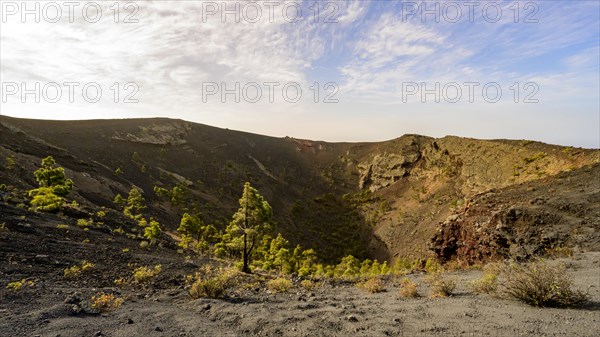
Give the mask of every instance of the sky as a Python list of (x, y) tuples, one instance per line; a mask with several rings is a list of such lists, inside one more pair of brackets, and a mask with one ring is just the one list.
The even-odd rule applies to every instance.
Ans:
[(262, 1), (26, 1), (1, 1), (0, 48), (1, 115), (41, 119), (85, 119), (167, 117), (261, 134), (331, 141), (379, 141), (395, 138), (407, 133), (440, 137), (451, 135), (478, 138), (532, 139), (555, 144), (600, 148), (600, 1), (317, 1), (284, 0)]

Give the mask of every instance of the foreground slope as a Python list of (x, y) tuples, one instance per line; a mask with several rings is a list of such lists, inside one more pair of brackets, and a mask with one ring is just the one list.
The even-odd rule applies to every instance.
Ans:
[[(576, 288), (589, 292), (591, 304), (575, 309), (534, 308), (518, 302), (473, 293), (468, 282), (481, 276), (482, 272), (475, 270), (448, 273), (458, 284), (453, 297), (428, 299), (426, 275), (418, 272), (407, 276), (419, 284), (420, 299), (402, 299), (398, 297), (399, 279), (391, 276), (386, 279), (386, 292), (369, 295), (349, 283), (323, 280), (310, 290), (303, 289), (296, 279), (292, 290), (285, 293), (273, 293), (254, 283), (263, 275), (256, 275), (246, 286), (229, 293), (222, 299), (191, 299), (185, 289), (185, 275), (192, 274), (208, 261), (198, 256), (185, 257), (169, 245), (141, 249), (136, 241), (101, 227), (94, 227), (87, 231), (57, 215), (37, 214), (0, 204), (0, 223), (6, 223), (6, 228), (0, 234), (0, 335), (13, 337), (28, 336), (185, 336), (189, 337), (206, 336), (421, 336), (558, 336), (593, 337), (600, 328), (600, 285), (598, 278), (600, 253), (577, 253), (574, 257), (560, 260), (568, 265), (568, 274), (574, 278)], [(86, 310), (84, 303), (98, 292), (114, 293), (126, 300), (119, 310), (100, 315)], [(115, 286), (114, 280), (131, 274), (133, 269), (140, 266), (152, 266), (162, 264), (162, 272), (147, 285)], [(76, 278), (63, 278), (63, 270), (84, 260), (96, 263), (92, 270)], [(5, 289), (7, 282), (26, 278), (35, 284), (16, 293)], [(121, 225), (128, 232), (137, 225), (123, 222), (110, 212), (103, 220), (106, 227)], [(68, 228), (56, 228), (66, 222), (70, 224)]]

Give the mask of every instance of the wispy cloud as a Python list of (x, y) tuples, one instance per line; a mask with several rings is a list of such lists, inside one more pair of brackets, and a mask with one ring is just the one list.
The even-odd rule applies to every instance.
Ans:
[[(499, 2), (503, 13), (500, 21), (491, 24), (478, 14), (471, 23), (464, 7), (463, 18), (457, 23), (429, 20), (424, 23), (419, 15), (403, 16), (404, 1), (347, 1), (319, 2), (319, 16), (315, 18), (314, 1), (279, 1), (272, 21), (265, 2), (256, 2), (261, 8), (262, 18), (254, 23), (244, 19), (236, 23), (230, 14), (223, 23), (220, 14), (208, 15), (203, 1), (139, 1), (138, 23), (115, 23), (109, 2), (102, 2), (104, 15), (98, 23), (88, 23), (79, 15), (73, 23), (21, 23), (11, 18), (0, 30), (0, 73), (3, 82), (99, 82), (108, 100), (93, 105), (86, 102), (23, 104), (17, 99), (1, 106), (2, 113), (39, 118), (88, 118), (162, 115), (256, 132), (340, 140), (370, 140), (395, 137), (404, 132), (439, 134), (445, 132), (472, 135), (498, 128), (508, 136), (513, 136), (515, 127), (510, 119), (485, 128), (488, 116), (479, 114), (465, 115), (466, 111), (499, 111), (498, 105), (480, 104), (404, 104), (400, 98), (404, 82), (499, 82), (505, 90), (505, 100), (511, 101), (510, 85), (534, 81), (540, 85), (540, 103), (529, 106), (510, 104), (501, 107), (522, 116), (529, 111), (553, 110), (545, 117), (548, 124), (564, 120), (570, 112), (556, 110), (562, 106), (577, 110), (582, 121), (580, 133), (592, 136), (570, 136), (574, 144), (593, 145), (599, 131), (594, 127), (598, 110), (599, 4), (593, 1), (538, 1), (535, 13), (521, 1), (516, 24), (513, 0)], [(231, 89), (235, 83), (265, 82), (300, 83), (305, 91), (302, 101), (296, 104), (261, 102), (254, 104), (202, 100), (202, 85), (207, 82), (223, 82)], [(138, 104), (113, 104), (110, 87), (115, 83), (133, 82), (139, 85)], [(319, 82), (319, 100), (327, 94), (322, 85), (326, 82), (339, 83), (338, 104), (314, 104), (313, 82)], [(285, 4), (299, 6), (303, 14), (293, 24), (280, 11)], [(473, 131), (455, 125), (456, 119), (469, 118)], [(357, 133), (365, 124), (368, 119), (377, 131)], [(524, 18), (537, 19), (538, 23), (523, 23)], [(228, 8), (234, 8), (235, 2), (227, 1)], [(339, 119), (344, 119), (344, 128), (340, 128)], [(532, 136), (540, 137), (541, 132), (531, 132)]]

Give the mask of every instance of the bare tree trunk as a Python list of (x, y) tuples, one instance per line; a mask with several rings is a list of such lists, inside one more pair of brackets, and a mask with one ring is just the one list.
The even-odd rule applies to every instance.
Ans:
[(242, 272), (246, 273), (250, 273), (249, 262), (249, 252), (247, 249), (247, 235), (248, 234), (244, 233), (244, 239), (243, 258), (243, 265)]

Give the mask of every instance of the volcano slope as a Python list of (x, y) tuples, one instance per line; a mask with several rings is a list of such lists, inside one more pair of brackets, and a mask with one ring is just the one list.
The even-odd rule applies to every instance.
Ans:
[[(146, 335), (169, 336), (280, 336), (476, 335), (591, 336), (599, 328), (600, 272), (598, 249), (600, 175), (598, 150), (576, 149), (526, 141), (480, 140), (451, 137), (436, 139), (412, 134), (382, 143), (331, 143), (261, 136), (169, 119), (120, 120), (63, 122), (14, 119), (0, 117), (0, 184), (4, 184), (0, 206), (0, 336), (129, 336)], [(265, 285), (273, 274), (246, 275), (240, 286), (229, 290), (222, 299), (190, 299), (187, 275), (192, 275), (207, 264), (217, 265), (229, 262), (181, 251), (177, 244), (181, 209), (153, 193), (154, 187), (182, 187), (186, 204), (198, 205), (206, 221), (221, 229), (232, 219), (244, 181), (251, 181), (274, 207), (275, 228), (293, 243), (318, 250), (320, 261), (336, 264), (343, 255), (391, 261), (397, 258), (419, 258), (432, 254), (444, 261), (478, 262), (503, 258), (524, 259), (566, 250), (574, 254), (564, 259), (568, 274), (575, 277), (575, 286), (590, 293), (590, 304), (578, 309), (536, 309), (511, 301), (472, 293), (467, 282), (481, 275), (477, 270), (453, 272), (458, 285), (453, 298), (402, 300), (395, 295), (400, 285), (399, 276), (384, 276), (386, 293), (366, 294), (348, 282), (331, 279), (320, 280), (314, 289), (306, 290), (295, 275), (291, 290), (276, 294)], [(79, 204), (54, 214), (29, 211), (26, 191), (37, 186), (33, 173), (47, 155), (53, 156), (76, 186), (69, 199)], [(112, 202), (117, 192), (125, 196), (132, 186), (140, 188), (147, 202), (147, 213), (160, 221), (166, 235), (155, 246), (141, 247), (136, 223), (122, 214)], [(126, 300), (120, 309), (99, 315), (88, 303), (97, 292), (114, 294)], [(130, 277), (137, 267), (162, 265), (161, 272), (144, 284), (114, 282)], [(86, 260), (95, 266), (74, 278), (66, 278), (63, 271)], [(429, 291), (425, 276), (419, 267), (408, 277), (417, 282), (423, 295)], [(22, 290), (12, 291), (8, 284), (25, 279)], [(78, 226), (78, 219), (92, 219), (94, 226)]]
[(399, 256), (423, 257), (428, 254), (428, 243), (440, 223), (464, 207), (471, 197), (487, 191), (525, 183), (600, 162), (600, 151), (556, 146), (529, 141), (481, 140), (454, 137), (434, 138), (411, 135), (380, 143), (330, 143), (289, 138), (274, 138), (168, 119), (99, 120), (93, 121), (47, 121), (18, 119), (2, 116), (0, 120), (0, 156), (13, 158), (15, 164), (9, 169), (3, 164), (0, 178), (7, 184), (24, 191), (37, 186), (33, 172), (45, 156), (52, 155), (75, 183), (73, 197), (83, 208), (114, 207), (112, 201), (116, 194), (126, 195), (132, 186), (140, 187), (148, 205), (148, 211), (168, 229), (174, 230), (180, 219), (176, 207), (158, 197), (153, 191), (154, 186), (170, 189), (175, 186), (183, 187), (187, 203), (197, 205), (207, 221), (222, 229), (236, 208), (241, 188), (247, 180), (257, 187), (274, 208), (275, 229), (296, 244), (317, 249), (331, 263), (348, 254), (390, 261)]

